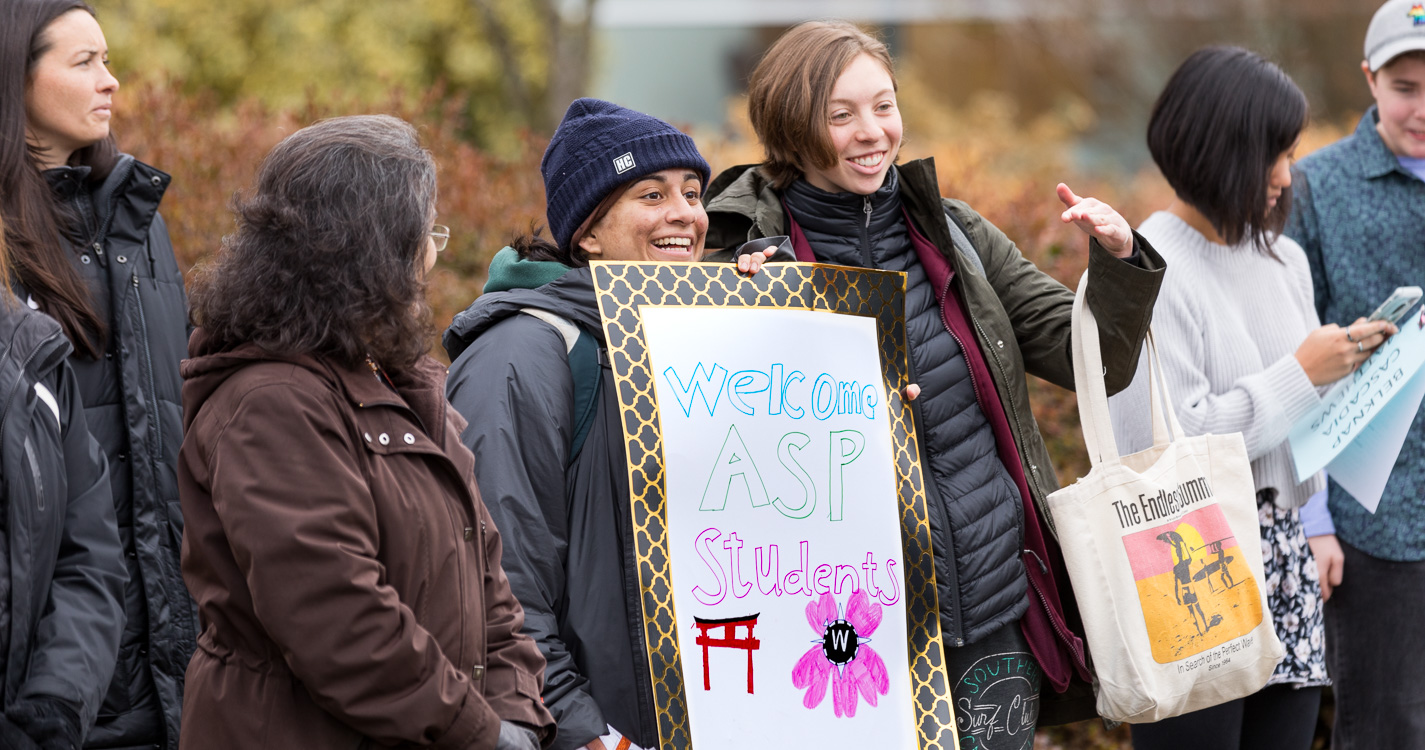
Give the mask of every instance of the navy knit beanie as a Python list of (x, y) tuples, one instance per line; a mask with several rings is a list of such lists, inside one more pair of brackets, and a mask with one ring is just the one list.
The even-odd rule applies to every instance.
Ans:
[(710, 168), (690, 137), (660, 119), (599, 99), (581, 98), (571, 104), (545, 152), (541, 164), (547, 203), (547, 221), (555, 241), (562, 249), (568, 249), (573, 234), (611, 190), (634, 180), (668, 168), (685, 167), (698, 171), (706, 188), (710, 177)]

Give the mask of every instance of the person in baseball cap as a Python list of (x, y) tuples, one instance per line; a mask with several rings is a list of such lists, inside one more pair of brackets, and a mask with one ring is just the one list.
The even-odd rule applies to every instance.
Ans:
[(1368, 29), (1365, 44), (1365, 67), (1368, 73), (1377, 71), (1404, 53), (1425, 51), (1425, 4), (1417, 0), (1391, 0), (1380, 7), (1375, 14)]
[(1371, 21), (1365, 40), (1365, 58), (1361, 64), (1375, 101), (1379, 119), (1377, 129), (1386, 146), (1396, 155), (1407, 159), (1406, 168), (1425, 179), (1425, 110), (1425, 3), (1420, 0), (1391, 0), (1380, 7)]
[[(1368, 26), (1360, 65), (1375, 102), (1351, 135), (1302, 159), (1293, 172), (1292, 212), (1284, 233), (1304, 248), (1313, 274), (1314, 300), (1321, 322), (1344, 325), (1375, 308), (1398, 284), (1419, 284), (1425, 277), (1425, 256), (1420, 253), (1425, 232), (1425, 28), (1425, 0), (1390, 0), (1379, 7)], [(1413, 419), (1375, 510), (1370, 511), (1333, 477), (1327, 491), (1304, 508), (1301, 515), (1319, 571), (1324, 599), (1326, 660), (1335, 698), (1335, 718), (1331, 746), (1337, 750), (1365, 748), (1425, 748), (1425, 650), (1407, 645), (1425, 640), (1425, 493), (1425, 419)]]

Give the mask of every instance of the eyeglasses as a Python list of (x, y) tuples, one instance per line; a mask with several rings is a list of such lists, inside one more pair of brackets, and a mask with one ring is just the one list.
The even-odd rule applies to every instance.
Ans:
[(429, 233), (437, 253), (442, 252), (446, 247), (450, 238), (450, 230), (448, 226), (436, 224)]

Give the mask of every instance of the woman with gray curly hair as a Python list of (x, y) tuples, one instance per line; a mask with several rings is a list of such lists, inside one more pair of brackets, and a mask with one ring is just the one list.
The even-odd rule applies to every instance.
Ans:
[(447, 235), (435, 229), (436, 167), (409, 124), (384, 115), (327, 119), (289, 136), (264, 160), (255, 189), (237, 200), (237, 230), (193, 284), (194, 334), (183, 370), (186, 432), (179, 463), (180, 494), (186, 521), (183, 574), (199, 605), (202, 630), (188, 676), (182, 746), (232, 750), (263, 747), (348, 748), (374, 745), (531, 750), (552, 739), (553, 721), (539, 700), (544, 660), (521, 628), (524, 616), (500, 566), (501, 542), (473, 480), (474, 457), (459, 442), (465, 421), (444, 402), (445, 368), (426, 354), (431, 329), (424, 297), (427, 275)]

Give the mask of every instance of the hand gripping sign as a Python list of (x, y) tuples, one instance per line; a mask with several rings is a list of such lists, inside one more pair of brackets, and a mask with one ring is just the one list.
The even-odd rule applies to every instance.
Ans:
[(951, 750), (957, 746), (947, 675), (943, 667), (929, 525), (910, 407), (899, 396), (908, 379), (903, 311), (904, 275), (811, 264), (774, 264), (749, 279), (727, 264), (593, 263), (593, 271), (621, 413), (629, 467), (631, 510), (647, 650), (663, 750), (818, 746)]

